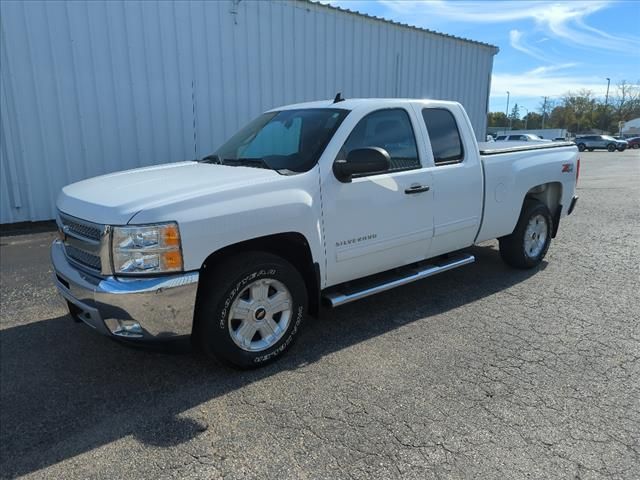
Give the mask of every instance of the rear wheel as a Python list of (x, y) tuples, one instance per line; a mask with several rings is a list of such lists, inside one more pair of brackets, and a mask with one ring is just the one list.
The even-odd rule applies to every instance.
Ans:
[(636, 143), (634, 144), (633, 144), (632, 148), (635, 149), (636, 149), (640, 148), (640, 144)]
[(289, 262), (272, 254), (260, 252), (250, 252), (233, 257), (222, 263), (213, 267), (213, 271), (204, 279), (200, 295), (194, 335), (206, 354), (239, 368), (255, 368), (266, 364), (278, 358), (290, 347), (303, 321), (307, 305), (307, 294), (304, 281), (300, 274)]
[(593, 152), (594, 150), (594, 148), (589, 148), (588, 150), (589, 152)]
[(577, 145), (580, 152), (583, 152), (585, 149), (585, 144), (581, 143), (580, 143)]
[(614, 152), (616, 150), (616, 146), (614, 144), (610, 144), (607, 146), (607, 150), (610, 152)]
[(550, 244), (553, 225), (551, 215), (546, 205), (536, 200), (526, 200), (514, 232), (510, 235), (499, 239), (500, 253), (503, 260), (510, 266), (525, 269), (532, 268), (540, 264), (547, 252)]
[(625, 148), (624, 146), (616, 148), (618, 149), (618, 151), (622, 152), (626, 149)]

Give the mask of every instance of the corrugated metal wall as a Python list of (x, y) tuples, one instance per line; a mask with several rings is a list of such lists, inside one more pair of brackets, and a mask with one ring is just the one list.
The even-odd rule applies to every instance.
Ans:
[(330, 98), (339, 90), (347, 97), (428, 97), (462, 101), (479, 133), (483, 137), (494, 47), (418, 30), (316, 4), (284, 1), (269, 2), (244, 0), (211, 2), (99, 1), (77, 2), (36, 1), (2, 2), (0, 20), (0, 97), (1, 223), (53, 218), (56, 195), (62, 186), (81, 179), (116, 170), (199, 157), (211, 152), (240, 126), (261, 111), (287, 103)]

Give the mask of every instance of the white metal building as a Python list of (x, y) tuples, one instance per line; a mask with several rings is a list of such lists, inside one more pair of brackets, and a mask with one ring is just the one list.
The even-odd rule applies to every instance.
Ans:
[(456, 100), (464, 104), (479, 135), (484, 136), (493, 57), (499, 51), (493, 46), (403, 25), (307, 1), (271, 1), (232, 0), (215, 2), (107, 1), (63, 2), (56, 1), (2, 2), (0, 18), (0, 178), (0, 223), (53, 219), (56, 194), (66, 184), (103, 173), (140, 166), (197, 158), (211, 152), (239, 127), (261, 112), (282, 104), (329, 98), (340, 92), (346, 97), (425, 97)]

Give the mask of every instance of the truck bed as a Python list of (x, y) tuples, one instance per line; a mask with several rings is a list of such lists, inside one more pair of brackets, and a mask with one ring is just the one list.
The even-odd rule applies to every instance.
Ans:
[(575, 146), (575, 143), (566, 141), (564, 142), (540, 142), (542, 143), (528, 142), (498, 141), (496, 142), (478, 142), (479, 153), (484, 156), (506, 153), (536, 150), (547, 149), (571, 146)]
[(571, 142), (547, 142), (543, 143), (503, 141), (482, 143), (479, 146), (485, 182), (485, 194), (482, 226), (476, 238), (476, 243), (510, 234), (513, 230), (519, 216), (523, 201), (529, 189), (538, 185), (554, 185), (548, 192), (562, 206), (564, 215), (569, 207), (575, 184), (575, 170), (563, 171), (563, 164), (574, 164), (577, 152), (577, 146)]

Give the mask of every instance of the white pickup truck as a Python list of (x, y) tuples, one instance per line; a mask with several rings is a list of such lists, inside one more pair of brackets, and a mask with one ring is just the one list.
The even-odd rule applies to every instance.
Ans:
[(106, 335), (131, 341), (161, 340), (187, 335), (208, 354), (241, 368), (257, 367), (278, 357), (291, 345), (307, 313), (317, 313), (321, 302), (333, 307), (473, 262), (467, 247), (491, 239), (499, 239), (501, 256), (507, 264), (520, 268), (533, 268), (541, 262), (562, 218), (574, 210), (579, 163), (576, 145), (565, 143), (533, 143), (495, 142), (479, 145), (462, 105), (453, 102), (399, 99), (340, 99), (293, 105), (268, 111), (250, 123), (212, 154), (202, 159), (119, 172), (82, 181), (63, 188), (57, 203), (60, 238), (53, 243), (51, 252), (55, 282), (74, 317)]

